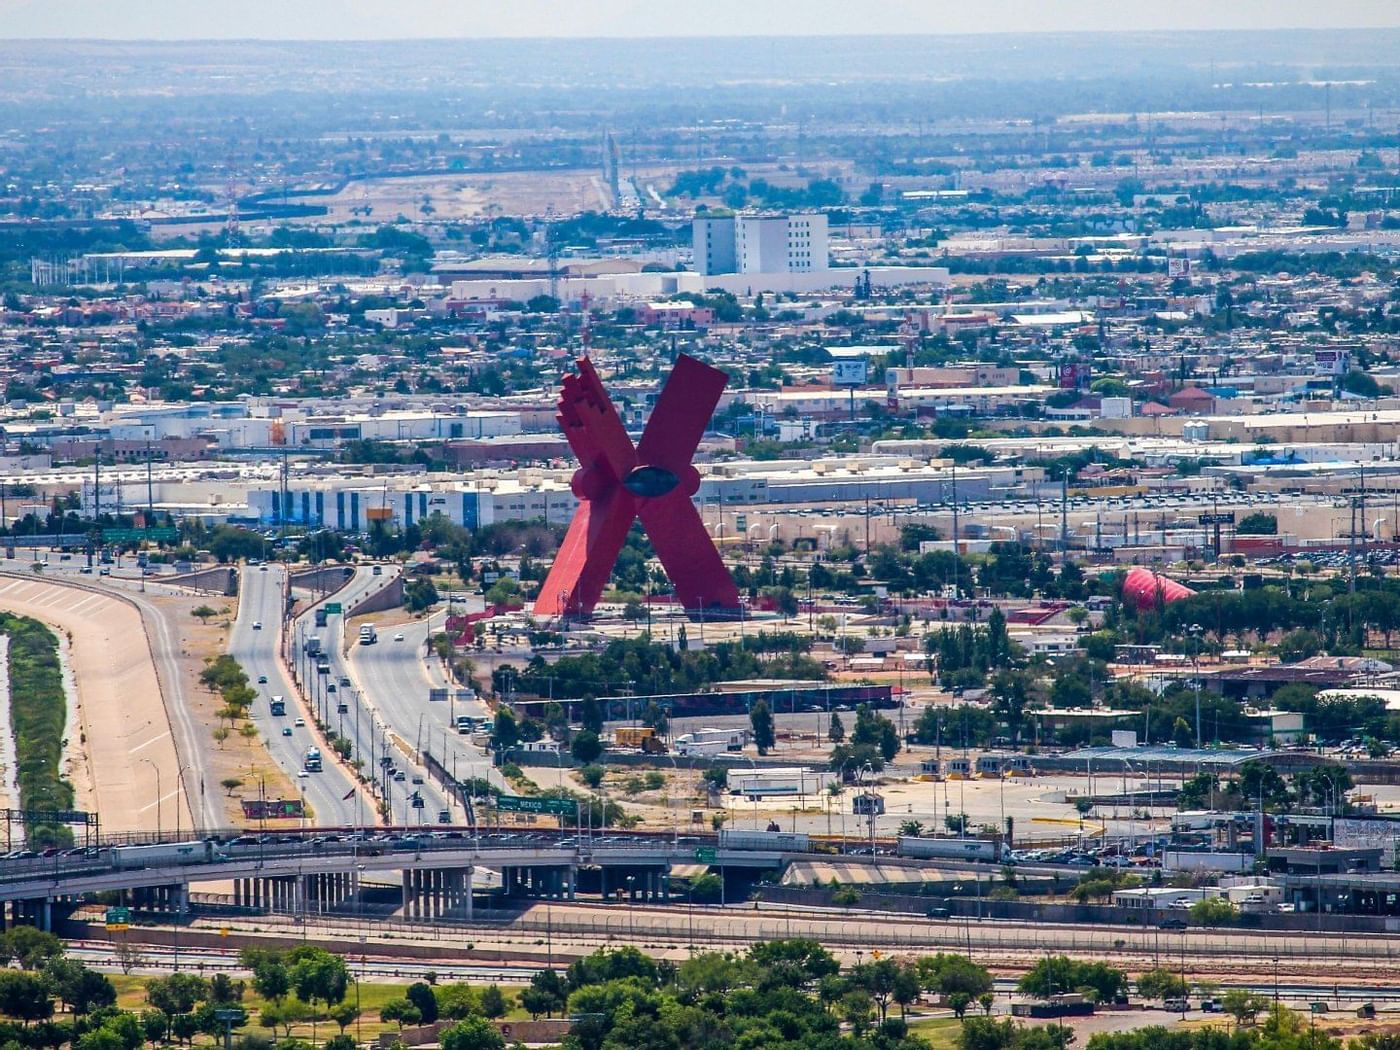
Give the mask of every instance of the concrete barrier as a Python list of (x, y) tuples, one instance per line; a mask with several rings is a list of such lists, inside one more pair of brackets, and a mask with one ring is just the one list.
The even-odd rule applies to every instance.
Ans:
[(404, 584), (402, 575), (396, 573), (379, 588), (368, 593), (358, 602), (346, 609), (343, 615), (347, 618), (398, 607), (402, 605)]
[(317, 594), (318, 600), (323, 599), (348, 584), (354, 577), (354, 567), (346, 565), (334, 565), (297, 571), (288, 573), (291, 588), (312, 591)]
[(149, 582), (183, 587), (188, 589), (199, 590), (230, 597), (238, 594), (238, 569), (233, 566), (216, 566), (210, 568), (173, 576), (154, 576), (149, 578)]

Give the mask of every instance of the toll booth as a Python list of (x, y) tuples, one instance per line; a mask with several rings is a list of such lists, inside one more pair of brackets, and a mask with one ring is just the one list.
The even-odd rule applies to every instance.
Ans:
[(857, 815), (870, 816), (870, 815), (879, 816), (885, 814), (885, 801), (881, 794), (874, 792), (865, 792), (855, 796), (853, 800), (853, 813)]
[(947, 780), (958, 780), (971, 779), (972, 773), (972, 762), (966, 758), (955, 758), (949, 760), (947, 764)]
[(1004, 774), (1008, 777), (1035, 777), (1036, 772), (1032, 765), (1028, 756), (1020, 755), (1015, 755), (1007, 758), (1003, 764)]
[(982, 755), (976, 761), (976, 776), (980, 779), (1001, 779), (1006, 759), (1000, 755)]
[(920, 763), (919, 772), (916, 779), (927, 782), (942, 780), (942, 762), (937, 759), (922, 759)]

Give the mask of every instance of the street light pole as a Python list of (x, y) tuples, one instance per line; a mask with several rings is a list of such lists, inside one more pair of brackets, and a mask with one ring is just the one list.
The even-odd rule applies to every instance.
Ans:
[(156, 796), (155, 804), (156, 808), (157, 836), (158, 841), (162, 836), (161, 809), (161, 802), (162, 798), (160, 773), (159, 768), (155, 762), (149, 758), (142, 757), (142, 761), (150, 765), (155, 774), (156, 784)]

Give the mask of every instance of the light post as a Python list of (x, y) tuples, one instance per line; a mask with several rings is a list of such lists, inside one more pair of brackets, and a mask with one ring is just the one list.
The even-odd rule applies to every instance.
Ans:
[(1195, 699), (1195, 728), (1196, 750), (1200, 750), (1202, 746), (1201, 721), (1201, 684), (1199, 674), (1199, 662), (1200, 640), (1203, 628), (1198, 624), (1193, 623), (1188, 629), (1189, 635), (1192, 639), (1192, 654), (1193, 676)]
[(155, 805), (156, 807), (157, 839), (158, 841), (162, 838), (161, 830), (162, 826), (161, 819), (161, 804), (162, 798), (160, 770), (156, 763), (149, 758), (144, 757), (140, 760), (151, 766), (155, 774), (156, 786), (156, 795)]

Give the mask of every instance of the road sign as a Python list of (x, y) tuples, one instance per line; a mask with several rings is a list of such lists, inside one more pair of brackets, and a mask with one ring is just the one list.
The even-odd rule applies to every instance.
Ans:
[(717, 859), (717, 850), (713, 847), (698, 847), (695, 852), (695, 859), (698, 863), (707, 864), (714, 864)]
[(1199, 515), (1198, 519), (1199, 525), (1232, 525), (1235, 521), (1235, 514), (1232, 512), (1221, 512), (1219, 513), (1208, 513)]
[(577, 803), (571, 799), (549, 798), (537, 798), (502, 795), (496, 798), (497, 811), (561, 815), (574, 815), (577, 810)]
[(139, 542), (146, 540), (157, 542), (173, 542), (179, 539), (178, 529), (171, 527), (154, 527), (149, 529), (129, 528), (111, 528), (102, 530), (102, 543), (116, 543)]
[(123, 931), (129, 928), (130, 909), (126, 907), (108, 907), (105, 914), (105, 926), (110, 931)]
[(325, 605), (325, 610), (328, 615), (335, 615), (342, 614), (342, 603), (338, 602), (332, 602)]

